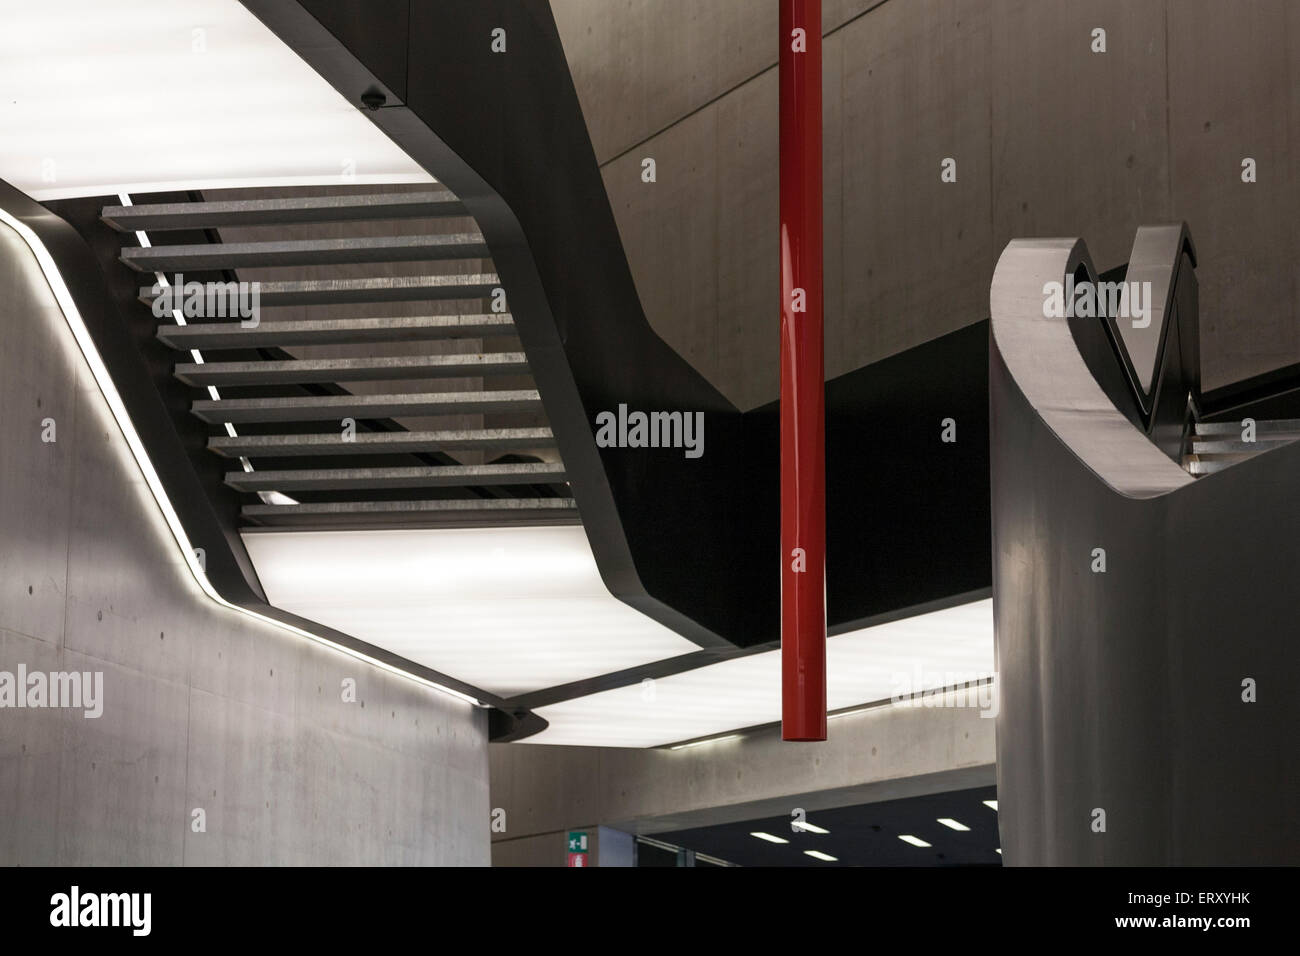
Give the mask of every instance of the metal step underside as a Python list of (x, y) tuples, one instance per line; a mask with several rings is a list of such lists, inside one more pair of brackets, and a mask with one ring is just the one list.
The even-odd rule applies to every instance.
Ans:
[[(261, 307), (304, 305), (330, 305), (451, 299), (488, 299), (501, 284), (496, 274), (455, 274), (450, 275), (372, 277), (344, 279), (277, 281), (259, 283), (259, 302)], [(155, 298), (152, 287), (140, 287), (139, 300), (152, 307)]]
[(487, 375), (528, 374), (528, 363), (523, 352), (419, 356), (397, 356), (366, 358), (270, 360), (246, 362), (177, 363), (174, 370), (175, 378), (194, 387), (268, 385), (437, 378), (475, 378)]
[(192, 202), (105, 207), (100, 214), (104, 222), (121, 232), (214, 228), (226, 226), (247, 226), (466, 216), (466, 209), (447, 188), (437, 187), (420, 192)]
[(540, 395), (536, 390), (501, 390), (428, 393), (407, 393), (372, 395), (339, 395), (207, 400), (193, 401), (190, 412), (202, 421), (213, 424), (232, 424), (321, 421), (340, 421), (344, 418), (369, 419), (505, 412), (531, 412), (541, 409)]
[(287, 505), (248, 504), (241, 509), (242, 518), (252, 523), (268, 527), (369, 527), (389, 525), (436, 527), (459, 527), (576, 524), (580, 519), (574, 498), (497, 498), (493, 499), (447, 499), (422, 501), (336, 502)]
[[(1294, 438), (1300, 438), (1300, 419), (1265, 419), (1256, 421), (1256, 434), (1273, 437), (1282, 433)], [(1243, 428), (1240, 422), (1203, 422), (1195, 424), (1195, 436), (1219, 436), (1234, 435), (1240, 437)]]
[(275, 491), (281, 492), (362, 490), (449, 487), (497, 486), (523, 484), (558, 484), (567, 481), (562, 463), (529, 463), (457, 465), (422, 467), (369, 468), (233, 471), (226, 475), (225, 485), (244, 492)]
[[(288, 238), (274, 226), (470, 216), (451, 191), (436, 185), (419, 192), (111, 206), (101, 209), (101, 220), (120, 232), (272, 227), (248, 241), (166, 242), (123, 248), (118, 258), (147, 284), (149, 273), (171, 278), (177, 325), (166, 314), (155, 336), (165, 347), (195, 356), (174, 366), (175, 378), (194, 388), (232, 388), (231, 397), (194, 401), (191, 414), (207, 424), (281, 430), (316, 427), (315, 434), (216, 435), (207, 439), (210, 452), (230, 460), (225, 486), (249, 496), (241, 521), (250, 530), (507, 527), (581, 524), (574, 498), (534, 496), (567, 487), (567, 473), (560, 462), (518, 461), (460, 465), (445, 453), (474, 452), (489, 460), (510, 452), (554, 457), (555, 437), (548, 427), (453, 428), (463, 415), (502, 413), (502, 421), (532, 422), (543, 410), (536, 388), (445, 392), (461, 383), (408, 385), (412, 382), (529, 374), (522, 346), (512, 343), (470, 354), (378, 355), (366, 345), (519, 336), (511, 314), (487, 312), (485, 300), (499, 296), (500, 286), (487, 245), (473, 222), (452, 224), (455, 232), (434, 235), (435, 226), (411, 224), (421, 234), (332, 238)], [(175, 290), (175, 277), (264, 269), (299, 268), (321, 277), (256, 282), (260, 314), (247, 316), (248, 290), (226, 282), (205, 285), (199, 307), (185, 297), (195, 286)], [(276, 309), (320, 306), (346, 316), (350, 305), (423, 302), (449, 302), (467, 314), (340, 318), (302, 318)], [(446, 422), (420, 431), (343, 431), (346, 419), (370, 423), (391, 418)], [(402, 382), (382, 387), (388, 394), (284, 395), (296, 391), (339, 391), (309, 386), (368, 382)], [(273, 349), (341, 345), (334, 358), (288, 358)], [(413, 263), (418, 275), (328, 277), (343, 272), (385, 272), (384, 263)], [(415, 500), (290, 501), (299, 493), (322, 498), (402, 497)], [(256, 361), (203, 361), (224, 350), (241, 350), (231, 358), (267, 357)], [(154, 285), (139, 287), (139, 301), (155, 306)], [(260, 387), (281, 393), (274, 397), (246, 398)], [(280, 467), (252, 470), (249, 460)], [(347, 467), (319, 467), (327, 457)], [(402, 393), (403, 385), (430, 391)], [(470, 497), (430, 498), (431, 493)]]
[[(1269, 448), (1251, 451), (1224, 451), (1214, 452), (1202, 450), (1194, 452), (1190, 451), (1184, 452), (1183, 461), (1243, 461), (1252, 458)], [(1282, 447), (1278, 445), (1269, 447)]]
[(211, 350), (310, 345), (356, 344), (470, 338), (517, 334), (512, 317), (509, 313), (488, 314), (280, 321), (263, 321), (253, 327), (246, 327), (236, 322), (161, 326), (156, 335), (165, 345), (178, 350)]
[(213, 243), (124, 248), (120, 256), (122, 262), (138, 272), (174, 272), (295, 266), (315, 266), (452, 259), (488, 259), (491, 253), (480, 234), (465, 234)]
[(1189, 452), (1196, 455), (1217, 454), (1237, 454), (1249, 456), (1285, 446), (1296, 439), (1292, 437), (1274, 437), (1260, 438), (1254, 442), (1244, 442), (1240, 440), (1220, 440), (1213, 437), (1197, 437), (1192, 438), (1189, 445)]
[(1215, 460), (1197, 460), (1185, 459), (1182, 466), (1191, 474), (1198, 476), (1212, 474), (1222, 471), (1245, 459), (1246, 458), (1226, 458)]
[(495, 450), (536, 449), (553, 447), (555, 443), (551, 428), (501, 428), (451, 431), (412, 431), (356, 433), (351, 441), (344, 441), (341, 433), (280, 435), (216, 436), (208, 439), (208, 449), (223, 457), (273, 458), (312, 455), (364, 455), (403, 454), (455, 450)]

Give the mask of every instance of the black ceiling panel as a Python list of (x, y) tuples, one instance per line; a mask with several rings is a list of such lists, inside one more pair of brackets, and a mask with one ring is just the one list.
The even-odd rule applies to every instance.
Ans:
[[(806, 821), (829, 831), (826, 835), (792, 830), (792, 816), (779, 816), (701, 828), (654, 834), (655, 839), (743, 866), (833, 867), (838, 866), (1000, 866), (998, 813), (982, 802), (996, 799), (996, 788), (992, 786), (910, 798), (807, 812)], [(750, 835), (760, 831), (790, 841), (784, 844), (771, 843)], [(928, 848), (913, 846), (899, 838), (906, 833), (932, 845)], [(939, 818), (950, 818), (970, 828), (960, 832), (938, 822)], [(816, 850), (838, 858), (834, 863), (807, 856), (806, 850)]]

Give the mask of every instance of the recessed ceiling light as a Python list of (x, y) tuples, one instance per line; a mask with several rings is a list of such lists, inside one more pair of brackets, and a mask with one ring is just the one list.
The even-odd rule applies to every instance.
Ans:
[(933, 846), (931, 844), (915, 836), (908, 834), (899, 835), (899, 839), (914, 846), (925, 848)]
[(830, 831), (819, 826), (804, 821), (792, 824), (796, 830), (822, 835), (827, 835)]
[(998, 809), (998, 800), (986, 800), (981, 803), (995, 811), (999, 810)]
[(970, 831), (969, 827), (952, 818), (938, 818), (937, 822), (951, 829), (958, 831)]
[(750, 835), (761, 840), (777, 844), (787, 844), (789, 841), (783, 838), (764, 832), (751, 832)]
[(804, 854), (816, 859), (828, 862), (836, 862), (837, 858), (817, 850), (805, 850)]

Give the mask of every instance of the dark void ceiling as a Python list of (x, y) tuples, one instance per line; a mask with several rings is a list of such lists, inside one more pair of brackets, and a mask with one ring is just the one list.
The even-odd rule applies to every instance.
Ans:
[[(743, 866), (802, 866), (815, 867), (864, 866), (1000, 866), (997, 812), (982, 802), (996, 800), (996, 787), (986, 787), (890, 801), (807, 812), (806, 821), (830, 832), (823, 834), (793, 831), (791, 816), (779, 816), (708, 827), (653, 834), (654, 839)], [(760, 831), (790, 842), (782, 844), (772, 843), (750, 835)], [(937, 821), (947, 817), (969, 828), (959, 832)], [(815, 850), (837, 858), (833, 863), (806, 855), (806, 850)], [(908, 834), (928, 843), (930, 847), (917, 847), (899, 839)]]

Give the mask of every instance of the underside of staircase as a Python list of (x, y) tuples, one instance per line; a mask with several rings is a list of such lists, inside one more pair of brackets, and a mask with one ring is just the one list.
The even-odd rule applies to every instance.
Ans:
[[(442, 185), (227, 189), (187, 202), (152, 202), (144, 195), (102, 209), (102, 221), (122, 233), (121, 263), (140, 275), (140, 301), (156, 306), (158, 340), (175, 353), (174, 377), (194, 391), (190, 413), (209, 428), (208, 450), (230, 462), (224, 484), (243, 495), (242, 525), (270, 528), (464, 527), (578, 523), (579, 517), (529, 365), (483, 237), (461, 203)], [(187, 310), (185, 291), (213, 288), (243, 292), (243, 306), (259, 305), (252, 317), (219, 296)]]

